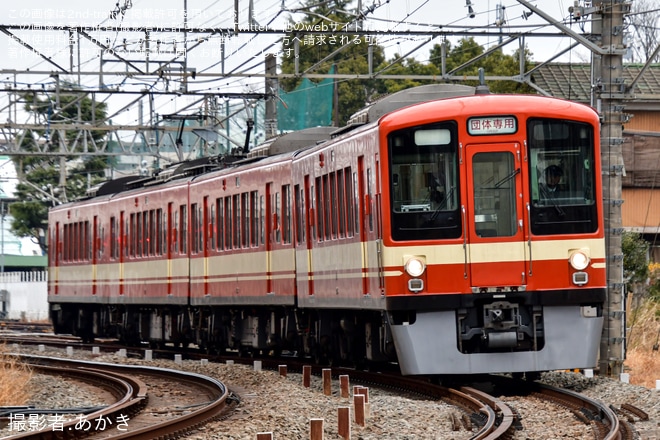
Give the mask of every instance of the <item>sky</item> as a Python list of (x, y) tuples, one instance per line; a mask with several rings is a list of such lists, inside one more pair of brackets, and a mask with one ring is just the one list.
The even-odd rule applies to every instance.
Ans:
[[(263, 78), (238, 77), (221, 78), (221, 74), (230, 72), (263, 73), (264, 53), (275, 53), (281, 58), (279, 39), (282, 35), (274, 32), (302, 22), (304, 15), (300, 10), (304, 3), (299, 0), (253, 0), (254, 22), (251, 26), (268, 31), (257, 36), (248, 32), (227, 36), (183, 33), (184, 15), (187, 27), (208, 28), (234, 28), (233, 0), (61, 0), (23, 0), (6, 3), (0, 10), (0, 25), (17, 26), (8, 31), (48, 58), (50, 63), (18, 43), (10, 35), (0, 34), (0, 90), (9, 86), (26, 87), (52, 87), (55, 81), (51, 73), (63, 69), (82, 73), (68, 78), (90, 88), (104, 87), (119, 90), (152, 90), (156, 92), (170, 92), (182, 87), (179, 77), (166, 75), (154, 82), (153, 77), (114, 75), (113, 72), (126, 71), (126, 66), (119, 57), (145, 70), (145, 31), (151, 31), (151, 50), (149, 70), (159, 63), (168, 61), (187, 48), (188, 56), (185, 66), (180, 56), (170, 67), (174, 69), (193, 69), (201, 75), (189, 84), (189, 89), (207, 93), (234, 92), (262, 92), (264, 85)], [(536, 14), (525, 17), (527, 9), (516, 0), (470, 0), (473, 15), (467, 7), (468, 0), (361, 0), (363, 11), (367, 11), (363, 26), (365, 30), (384, 31), (418, 31), (443, 29), (453, 31), (482, 29), (530, 32), (525, 42), (532, 52), (534, 61), (544, 61), (570, 47), (571, 38), (535, 37), (540, 32), (558, 34), (558, 30)], [(387, 56), (406, 55), (428, 63), (429, 48), (439, 40), (426, 44), (419, 37), (379, 35), (374, 41), (385, 48)], [(141, 118), (129, 96), (108, 96), (104, 98), (114, 116), (114, 123), (136, 124)], [(569, 8), (574, 2), (562, 0), (535, 0), (531, 4), (580, 33), (582, 22), (569, 20)], [(156, 96), (152, 104), (157, 113), (162, 114), (188, 110), (196, 105), (193, 96)], [(117, 52), (102, 55), (98, 46), (84, 37), (74, 37), (75, 51), (69, 52), (69, 26), (85, 26), (87, 35)], [(249, 4), (248, 0), (239, 0), (238, 24), (241, 30), (248, 28)], [(580, 48), (566, 53), (558, 60), (588, 62), (588, 50)], [(10, 117), (7, 109), (9, 94), (0, 94), (0, 122)], [(494, 35), (476, 40), (485, 47), (498, 43), (499, 38)], [(519, 48), (517, 41), (504, 47), (504, 53), (512, 53)], [(141, 31), (106, 31), (106, 27), (133, 28)], [(219, 51), (223, 41), (228, 55), (222, 64)], [(329, 41), (309, 40), (310, 44), (336, 44)], [(12, 69), (35, 72), (29, 75), (16, 74)], [(496, 12), (500, 4), (505, 7), (501, 16)], [(174, 29), (179, 32), (158, 32), (162, 29)], [(502, 27), (493, 25), (501, 17)], [(103, 77), (91, 73), (104, 71)], [(454, 43), (459, 37), (448, 37)]]

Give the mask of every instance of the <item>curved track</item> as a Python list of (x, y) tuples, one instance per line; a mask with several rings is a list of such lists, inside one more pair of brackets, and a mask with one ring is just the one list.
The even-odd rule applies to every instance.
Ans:
[[(9, 439), (37, 439), (42, 440), (88, 438), (150, 440), (156, 438), (163, 439), (176, 438), (225, 412), (229, 395), (227, 388), (220, 382), (208, 377), (192, 373), (148, 367), (107, 364), (30, 356), (22, 358), (35, 369), (48, 374), (68, 375), (110, 392), (116, 400), (104, 408), (51, 425), (39, 430), (22, 432), (5, 438)], [(171, 392), (165, 398), (158, 388), (172, 389), (174, 383), (179, 392), (174, 399)]]

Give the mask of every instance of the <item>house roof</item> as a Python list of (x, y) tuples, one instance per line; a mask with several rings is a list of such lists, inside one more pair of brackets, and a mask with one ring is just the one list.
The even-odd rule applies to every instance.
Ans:
[[(592, 64), (550, 63), (541, 66), (532, 73), (532, 82), (552, 96), (582, 102), (589, 103), (591, 98), (591, 88), (592, 84), (591, 75)], [(639, 103), (660, 102), (660, 64), (650, 64), (637, 82), (630, 98)], [(639, 75), (643, 68), (642, 64), (625, 64), (622, 76), (625, 80), (625, 84), (630, 85)]]

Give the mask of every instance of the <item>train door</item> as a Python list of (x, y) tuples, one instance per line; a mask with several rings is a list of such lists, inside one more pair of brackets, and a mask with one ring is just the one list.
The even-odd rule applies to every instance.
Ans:
[(467, 217), (471, 284), (473, 288), (519, 287), (526, 284), (525, 269), (525, 246), (523, 226), (522, 167), (520, 146), (516, 144), (480, 144), (467, 146), (468, 193), (466, 213)]

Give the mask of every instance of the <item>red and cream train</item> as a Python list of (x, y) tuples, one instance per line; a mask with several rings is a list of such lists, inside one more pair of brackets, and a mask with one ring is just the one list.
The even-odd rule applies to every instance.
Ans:
[[(320, 128), (284, 135), (239, 158), (208, 158), (174, 165), (150, 177), (120, 179), (102, 184), (86, 199), (54, 207), (49, 216), (49, 303), (55, 331), (80, 335), (84, 340), (111, 336), (130, 342), (197, 344), (211, 351), (295, 352), (334, 362), (397, 361), (403, 374), (418, 375), (541, 371), (595, 366), (602, 325), (606, 282), (599, 156), (599, 117), (593, 109), (575, 102), (537, 96), (481, 94), (473, 88), (437, 85), (403, 91), (369, 108), (361, 117), (369, 121), (333, 131)], [(560, 187), (551, 194), (545, 189), (544, 170), (553, 164), (561, 170)]]

